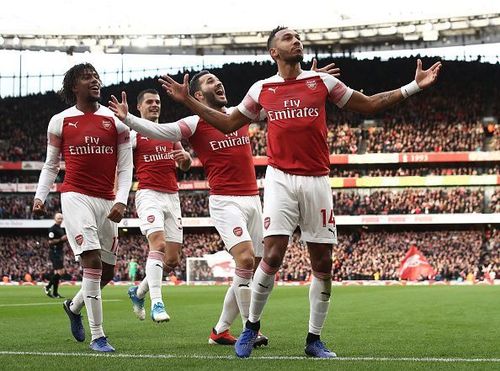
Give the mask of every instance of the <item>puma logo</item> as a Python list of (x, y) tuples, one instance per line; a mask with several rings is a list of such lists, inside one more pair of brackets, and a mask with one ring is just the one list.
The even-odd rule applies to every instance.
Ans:
[(163, 269), (163, 266), (162, 265), (157, 263), (157, 264), (154, 265), (158, 267), (162, 269)]
[(334, 235), (336, 234), (335, 231), (330, 228), (327, 229)]
[(263, 288), (268, 289), (269, 287), (270, 286), (266, 286), (260, 283), (257, 284)]
[(71, 126), (77, 128), (77, 126), (78, 122), (72, 123), (71, 122), (67, 124), (69, 125), (67, 126)]
[(273, 92), (275, 94), (278, 87), (274, 87), (274, 88), (269, 87), (268, 90)]
[(326, 297), (330, 298), (331, 294), (332, 293), (322, 292), (321, 293), (321, 294), (326, 296)]
[(249, 288), (249, 284), (241, 284), (237, 287), (245, 287)]
[(93, 296), (87, 295), (87, 298), (90, 298), (95, 300), (99, 300), (98, 295)]

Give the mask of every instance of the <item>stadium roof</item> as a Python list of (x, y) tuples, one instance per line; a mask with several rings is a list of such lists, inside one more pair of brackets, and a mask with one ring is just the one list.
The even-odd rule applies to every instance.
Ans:
[(394, 44), (423, 42), (438, 42), (453, 45), (458, 43), (469, 44), (475, 42), (498, 42), (500, 38), (500, 0), (456, 0), (451, 5), (449, 1), (422, 0), (418, 1), (380, 0), (373, 2), (355, 0), (347, 1), (317, 0), (306, 8), (303, 1), (283, 1), (253, 0), (246, 2), (235, 0), (220, 0), (213, 2), (202, 0), (186, 0), (174, 3), (169, 1), (149, 3), (127, 0), (116, 1), (90, 0), (52, 0), (46, 3), (35, 0), (21, 0), (14, 6), (3, 7), (0, 17), (0, 48), (10, 49), (82, 51), (95, 49), (109, 53), (179, 53), (202, 54), (236, 52), (242, 49), (258, 52), (263, 51), (267, 32), (280, 23), (308, 33), (310, 37), (304, 42), (306, 46), (324, 51), (329, 49), (342, 50), (354, 45), (379, 46)]

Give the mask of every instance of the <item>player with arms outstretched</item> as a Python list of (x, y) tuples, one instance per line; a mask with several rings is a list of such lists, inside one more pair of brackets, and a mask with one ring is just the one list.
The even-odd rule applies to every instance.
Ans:
[[(209, 125), (197, 116), (191, 116), (169, 124), (155, 124), (147, 120), (140, 119), (128, 113), (125, 93), (122, 93), (122, 103), (118, 102), (114, 96), (110, 104), (111, 110), (129, 126), (146, 137), (167, 140), (175, 142), (184, 138), (188, 140), (202, 163), (210, 186), (210, 197), (209, 204), (211, 217), (227, 249), (234, 258), (236, 263), (235, 277), (225, 296), (222, 314), (209, 339), (210, 344), (232, 345), (237, 341), (228, 331), (239, 312), (244, 322), (248, 319), (248, 311), (250, 300), (250, 284), (253, 272), (255, 256), (260, 257), (262, 252), (262, 237), (261, 206), (248, 133), (249, 121), (238, 130), (227, 135)], [(224, 87), (217, 77), (207, 71), (202, 71), (193, 77), (189, 88), (192, 95), (202, 103), (225, 114), (229, 111), (225, 107), (227, 103)], [(257, 344), (267, 344), (267, 338), (261, 335)]]
[(332, 246), (337, 240), (332, 198), (328, 177), (330, 162), (326, 137), (327, 133), (325, 104), (328, 100), (341, 108), (367, 114), (372, 114), (396, 104), (411, 95), (432, 85), (437, 78), (441, 67), (439, 62), (427, 70), (422, 70), (421, 60), (417, 61), (415, 80), (399, 89), (368, 96), (348, 87), (336, 78), (323, 73), (302, 70), (300, 63), (303, 59), (303, 46), (297, 31), (284, 27), (278, 27), (270, 33), (267, 46), (271, 56), (278, 66), (278, 74), (255, 83), (237, 108), (227, 116), (202, 104), (188, 94), (188, 82), (189, 76), (185, 75), (183, 84), (176, 83), (169, 75), (159, 80), (168, 94), (224, 133), (234, 132), (258, 116), (262, 109), (267, 113), (268, 131), (267, 149), (269, 165), (266, 174), (264, 202), (264, 256), (254, 275), (249, 319), (234, 348), (238, 357), (249, 357), (259, 330), (261, 314), (273, 288), (275, 275), (283, 261), (289, 238), (298, 224), (301, 228), (303, 240), (307, 242), (313, 274), (309, 292), (310, 309), (309, 324), (305, 351), (308, 356), (324, 358), (336, 357), (335, 353), (327, 349), (320, 336), (329, 307), (331, 291)]

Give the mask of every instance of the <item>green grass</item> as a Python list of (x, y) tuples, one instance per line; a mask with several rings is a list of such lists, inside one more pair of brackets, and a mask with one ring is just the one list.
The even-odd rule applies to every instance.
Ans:
[[(74, 355), (26, 355), (0, 354), (0, 369), (63, 370), (143, 370), (153, 368), (176, 370), (196, 369), (225, 371), (235, 369), (274, 370), (278, 369), (299, 370), (333, 369), (346, 370), (488, 370), (500, 368), (500, 362), (450, 362), (398, 360), (383, 360), (379, 358), (429, 358), (500, 359), (500, 286), (376, 287), (335, 287), (329, 315), (322, 337), (340, 357), (352, 357), (356, 360), (266, 359), (260, 358), (278, 356), (302, 357), (308, 319), (307, 287), (275, 287), (262, 319), (262, 331), (270, 337), (270, 346), (253, 352), (252, 358), (245, 360), (235, 359), (232, 347), (214, 347), (207, 344), (208, 334), (218, 319), (226, 287), (167, 287), (162, 289), (171, 321), (165, 324), (156, 324), (147, 318), (143, 323), (134, 317), (126, 292), (128, 287), (107, 287), (103, 293), (103, 299), (118, 300), (104, 302), (104, 328), (117, 352), (124, 358), (93, 357), (87, 343), (77, 343), (71, 336), (67, 319), (61, 305), (62, 300), (49, 299), (44, 295), (41, 287), (0, 287), (0, 351), (78, 353)], [(126, 356), (131, 354), (150, 355), (171, 355), (175, 358), (134, 358)], [(69, 298), (77, 291), (77, 287), (62, 287), (60, 293)], [(233, 324), (233, 334), (239, 335), (241, 321)], [(43, 303), (31, 306), (5, 306), (24, 303)], [(375, 357), (379, 360), (361, 360), (360, 357)]]

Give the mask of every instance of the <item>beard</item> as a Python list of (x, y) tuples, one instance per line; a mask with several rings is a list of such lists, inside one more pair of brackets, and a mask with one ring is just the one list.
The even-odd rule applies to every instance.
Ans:
[(291, 64), (298, 63), (302, 62), (304, 58), (303, 54), (298, 54), (296, 55), (291, 55), (283, 59), (285, 62)]
[(204, 98), (207, 103), (210, 107), (217, 108), (221, 108), (227, 105), (227, 99), (225, 99), (222, 101), (217, 99), (217, 96), (213, 93), (203, 93)]

